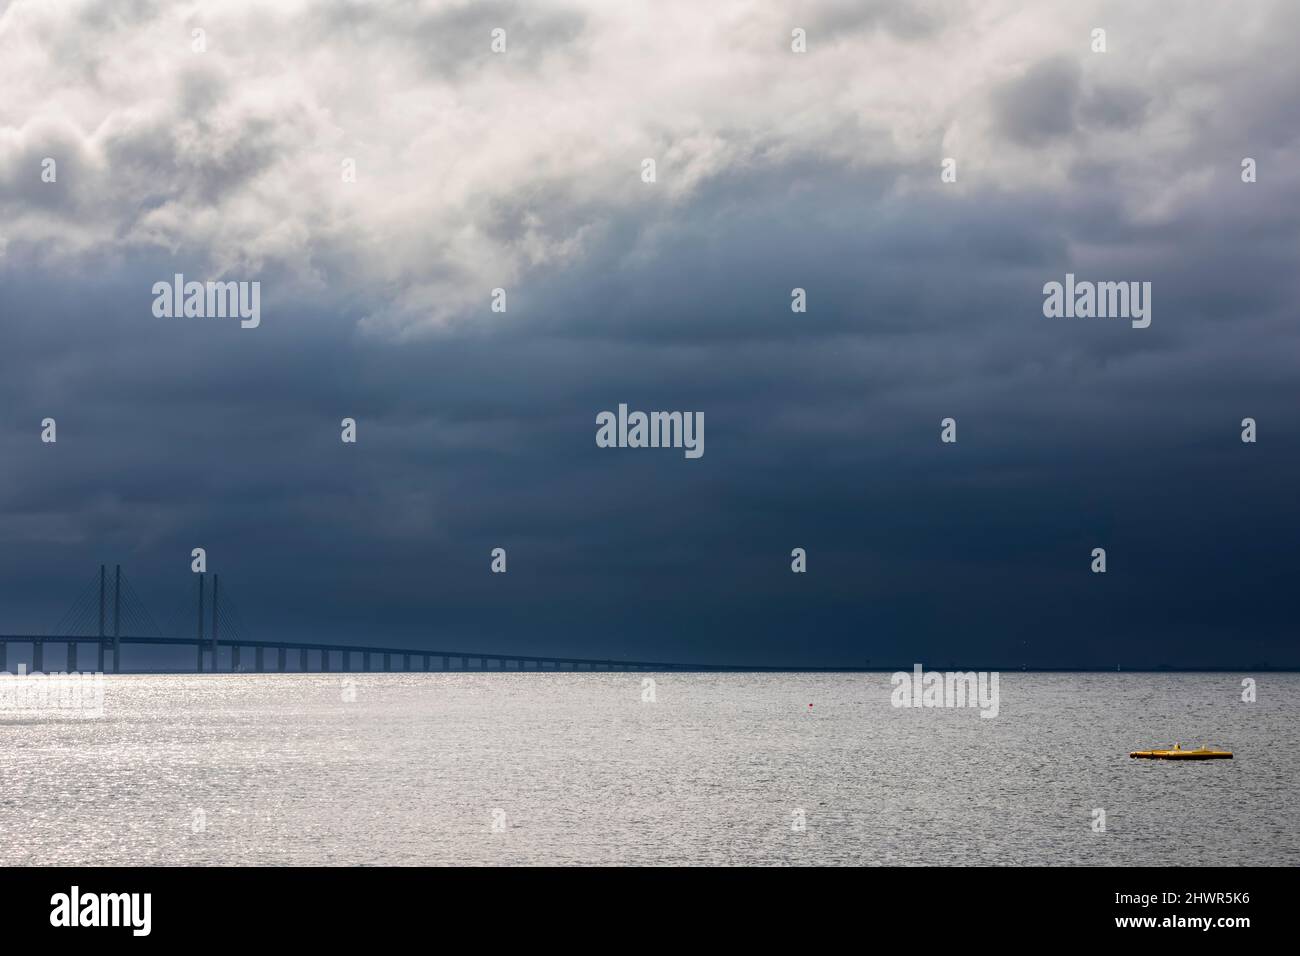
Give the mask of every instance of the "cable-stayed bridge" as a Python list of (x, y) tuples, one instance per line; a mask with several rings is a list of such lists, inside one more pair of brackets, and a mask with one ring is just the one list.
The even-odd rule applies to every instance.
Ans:
[[(8, 645), (32, 645), (32, 671), (46, 672), (46, 644), (66, 646), (66, 671), (78, 671), (79, 649), (86, 645), (95, 655), (97, 672), (121, 672), (121, 648), (126, 645), (194, 647), (196, 671), (219, 671), (223, 649), (229, 650), (227, 669), (235, 672), (296, 671), (493, 671), (678, 670), (682, 665), (659, 662), (499, 654), (462, 650), (327, 644), (255, 639), (248, 634), (217, 574), (197, 573), (195, 597), (184, 600), (165, 628), (160, 627), (118, 565), (111, 570), (104, 564), (85, 587), (48, 635), (0, 634), (0, 671), (8, 670)], [(731, 669), (722, 667), (692, 666), (692, 670)], [(273, 666), (268, 666), (268, 652), (274, 652)], [(192, 636), (167, 636), (174, 635), (190, 631)]]

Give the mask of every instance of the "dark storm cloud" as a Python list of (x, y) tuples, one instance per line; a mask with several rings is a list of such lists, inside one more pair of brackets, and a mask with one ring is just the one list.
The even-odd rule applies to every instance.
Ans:
[[(695, 129), (664, 131), (686, 162), (660, 166), (665, 193), (691, 162), (707, 160), (691, 188), (673, 196), (595, 188), (554, 160), (506, 182), (487, 179), (428, 233), (388, 244), (389, 272), (356, 251), (369, 224), (352, 208), (303, 216), (305, 260), (269, 255), (252, 277), (263, 282), (263, 324), (154, 318), (150, 286), (178, 271), (200, 279), (223, 242), (200, 230), (175, 247), (139, 241), (51, 258), (35, 240), (9, 233), (0, 296), (5, 335), (0, 382), (0, 567), (6, 628), (49, 626), (100, 561), (121, 561), (160, 619), (185, 606), (190, 548), (203, 546), (250, 629), (290, 638), (529, 652), (753, 662), (1019, 665), (1298, 662), (1289, 639), (1300, 421), (1293, 410), (1300, 332), (1295, 324), (1298, 178), (1285, 169), (1287, 87), (1242, 79), (1253, 94), (1195, 127), (1188, 145), (1153, 162), (1104, 142), (1170, 113), (1171, 89), (1082, 71), (1050, 57), (987, 98), (993, 132), (1060, 161), (1059, 175), (979, 182), (981, 163), (963, 161), (959, 188), (939, 184), (936, 163), (889, 152), (849, 157), (827, 142), (719, 124), (702, 146)], [(82, 207), (125, 229), (171, 203), (202, 216), (211, 201), (236, 220), (317, 120), (308, 115), (260, 126), (235, 98), (238, 82), (193, 72), (168, 102), (201, 107), (195, 125), (231, 108), (227, 145), (206, 157), (170, 125), (118, 118), (86, 148), (120, 192)], [(506, 315), (487, 312), (493, 262), (453, 320), (404, 336), (370, 334), (358, 322), (421, 286), (462, 275), (461, 243), (514, 263)], [(1154, 324), (1043, 318), (1042, 284), (1066, 274), (1153, 282)], [(633, 408), (704, 411), (706, 455), (595, 448), (595, 414), (625, 401)], [(29, 163), (43, 153), (25, 139), (22, 157), (1, 156), (8, 208), (32, 216)], [(1240, 183), (1241, 131), (1267, 130), (1259, 185)], [(1262, 423), (1259, 445), (1238, 441), (1244, 415)], [(488, 574), (488, 553), (506, 546), (510, 573)], [(939, 444), (939, 419), (958, 419), (958, 445)], [(1089, 552), (1106, 546), (1111, 572), (1089, 574)], [(790, 548), (808, 549), (809, 574), (789, 573)], [(338, 441), (343, 416), (359, 420), (358, 445)], [(59, 420), (58, 445), (38, 442), (43, 417)], [(808, 314), (789, 312), (793, 287), (808, 289)], [(641, 150), (627, 147), (632, 184)]]

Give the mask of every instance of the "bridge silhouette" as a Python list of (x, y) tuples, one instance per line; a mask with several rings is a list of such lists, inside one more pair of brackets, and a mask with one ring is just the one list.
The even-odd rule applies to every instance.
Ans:
[[(195, 612), (193, 637), (165, 636), (117, 564), (110, 575), (104, 564), (97, 575), (81, 593), (49, 635), (0, 634), (0, 671), (7, 670), (8, 644), (32, 644), (32, 671), (45, 672), (45, 644), (66, 644), (68, 672), (78, 671), (78, 647), (90, 643), (97, 653), (97, 671), (105, 672), (106, 656), (111, 653), (112, 673), (121, 672), (121, 649), (125, 644), (196, 648), (196, 671), (218, 672), (223, 648), (229, 649), (229, 672), (266, 672), (266, 651), (276, 651), (274, 672), (289, 672), (290, 653), (297, 652), (297, 672), (309, 672), (313, 656), (317, 664), (316, 672), (330, 672), (332, 659), (338, 659), (340, 672), (353, 671), (352, 660), (356, 654), (361, 671), (438, 671), (729, 670), (734, 668), (712, 665), (683, 665), (659, 662), (489, 653), (480, 651), (355, 645), (253, 639), (248, 637), (227, 595), (222, 595), (219, 574), (212, 574), (209, 589), (205, 573), (197, 573), (196, 598), (188, 611)], [(251, 667), (241, 662), (241, 650), (252, 652)]]

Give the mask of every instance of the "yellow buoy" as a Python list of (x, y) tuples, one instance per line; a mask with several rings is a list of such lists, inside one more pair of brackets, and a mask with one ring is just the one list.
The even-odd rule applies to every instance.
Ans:
[(1177, 742), (1172, 749), (1160, 749), (1130, 752), (1130, 758), (1190, 760), (1219, 759), (1233, 759), (1233, 752), (1210, 749), (1203, 746), (1196, 750), (1183, 750)]

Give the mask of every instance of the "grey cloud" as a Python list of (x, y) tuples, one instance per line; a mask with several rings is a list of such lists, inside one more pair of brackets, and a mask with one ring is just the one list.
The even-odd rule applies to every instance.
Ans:
[(993, 94), (992, 103), (995, 117), (1001, 132), (1015, 143), (1029, 147), (1038, 147), (1073, 133), (1076, 127), (1076, 116), (1081, 96), (1081, 71), (1077, 63), (1064, 58), (1054, 57), (1035, 63), (1021, 76), (1006, 83)]
[(819, 0), (808, 5), (801, 13), (812, 26), (814, 42), (825, 40), (835, 41), (858, 32), (879, 29), (906, 40), (919, 40), (929, 37), (943, 29), (956, 18), (961, 8), (948, 0), (847, 0)]
[(1109, 128), (1124, 129), (1140, 125), (1146, 114), (1151, 98), (1142, 90), (1134, 86), (1102, 85), (1094, 88), (1087, 93), (1080, 105), (1080, 116), (1088, 124)]
[[(80, 131), (66, 121), (42, 118), (31, 122), (18, 129), (0, 128), (0, 208), (19, 206), (40, 210), (52, 215), (64, 215), (86, 202), (95, 193), (92, 184), (96, 177), (93, 162)], [(47, 158), (54, 160), (56, 181), (52, 183), (42, 180), (43, 164)]]
[[(489, 66), (502, 69), (536, 68), (546, 56), (576, 55), (578, 51), (565, 49), (581, 37), (586, 18), (579, 10), (502, 0), (479, 3), (470, 2), (427, 6), (418, 4), (380, 5), (349, 0), (336, 0), (311, 10), (308, 29), (321, 43), (342, 39), (361, 44), (398, 44), (404, 55), (419, 65), (420, 72), (449, 79)], [(507, 30), (507, 55), (494, 55), (490, 49), (491, 32), (498, 27)]]

